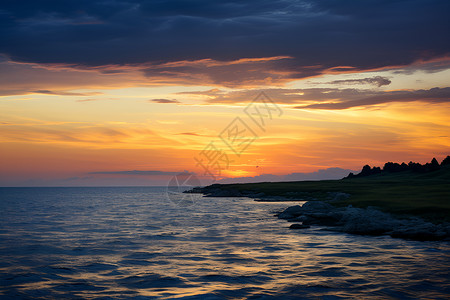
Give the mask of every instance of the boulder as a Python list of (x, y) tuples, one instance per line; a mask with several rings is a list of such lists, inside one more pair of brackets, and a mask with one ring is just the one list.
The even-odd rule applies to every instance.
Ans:
[(399, 225), (399, 221), (393, 218), (391, 215), (372, 208), (368, 208), (364, 209), (358, 208), (348, 207), (343, 211), (343, 215), (339, 222), (342, 227), (342, 231), (348, 233), (358, 234), (365, 235), (381, 235), (386, 233), (390, 231), (394, 228)]
[(332, 205), (328, 203), (321, 201), (310, 201), (303, 204), (302, 209), (306, 212), (327, 212), (331, 211), (336, 208)]
[(291, 229), (300, 229), (307, 228), (311, 225), (328, 226), (333, 230), (354, 234), (365, 235), (389, 235), (396, 238), (400, 238), (425, 241), (426, 240), (450, 240), (450, 223), (446, 222), (439, 224), (434, 224), (417, 217), (412, 217), (400, 219), (389, 214), (381, 211), (374, 207), (370, 207), (363, 209), (350, 206), (343, 208), (338, 208), (333, 206), (328, 203), (320, 201), (310, 201), (301, 206), (298, 205), (289, 207), (279, 214), (277, 218), (286, 219), (291, 222), (302, 222), (302, 224), (295, 223), (290, 226)]
[(303, 210), (301, 206), (297, 205), (296, 206), (292, 206), (287, 208), (281, 213), (278, 216), (278, 218), (283, 219), (291, 219), (301, 215)]

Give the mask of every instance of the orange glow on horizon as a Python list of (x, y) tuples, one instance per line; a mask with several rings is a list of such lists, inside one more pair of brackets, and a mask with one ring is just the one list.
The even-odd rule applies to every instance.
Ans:
[[(243, 91), (244, 83), (238, 88), (225, 87), (207, 80), (203, 85), (194, 85), (198, 78), (186, 85), (180, 85), (180, 78), (176, 77), (170, 84), (162, 84), (157, 77), (150, 83), (136, 70), (130, 73), (128, 66), (118, 66), (124, 73), (105, 75), (97, 68), (76, 71), (69, 66), (41, 66), (25, 63), (14, 63), (8, 67), (16, 71), (5, 85), (3, 91), (11, 94), (0, 96), (0, 185), (26, 184), (27, 180), (45, 178), (54, 179), (95, 177), (92, 172), (139, 170), (158, 170), (168, 172), (189, 171), (201, 175), (205, 172), (193, 158), (212, 141), (220, 140), (218, 136), (235, 117), (247, 118), (243, 110), (250, 100)], [(299, 172), (310, 172), (332, 167), (357, 170), (367, 163), (380, 166), (387, 161), (415, 161), (423, 163), (435, 157), (439, 160), (450, 154), (450, 121), (448, 117), (450, 106), (447, 102), (428, 103), (423, 101), (405, 102), (389, 102), (340, 110), (322, 109), (296, 109), (287, 101), (279, 104), (285, 114), (280, 118), (273, 118), (263, 131), (258, 131), (258, 137), (239, 158), (222, 144), (232, 159), (229, 168), (221, 174), (225, 177), (250, 177), (266, 174), (280, 175)], [(249, 58), (228, 62), (205, 60), (176, 62), (171, 65), (239, 66), (243, 64), (262, 64), (290, 58), (282, 56), (263, 58)], [(19, 79), (23, 71), (33, 79), (26, 87)], [(342, 80), (348, 73), (339, 66), (340, 70), (334, 79)], [(388, 91), (411, 90), (411, 86), (399, 86)], [(175, 99), (164, 104), (153, 102), (152, 99)], [(325, 103), (325, 100), (311, 99), (302, 103)], [(287, 96), (304, 96), (302, 92), (294, 91)], [(229, 95), (229, 98), (215, 100), (217, 95)], [(439, 74), (428, 74), (434, 80)], [(362, 92), (371, 92), (367, 87)], [(353, 73), (360, 72), (350, 68)]]

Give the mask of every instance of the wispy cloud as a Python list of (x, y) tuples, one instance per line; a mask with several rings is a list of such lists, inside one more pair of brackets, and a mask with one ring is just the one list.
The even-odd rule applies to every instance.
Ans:
[(144, 147), (163, 147), (163, 145), (181, 145), (180, 141), (164, 137), (154, 131), (148, 129), (145, 124), (136, 124), (123, 126), (88, 124), (40, 124), (35, 122), (28, 124), (6, 124), (0, 127), (0, 134), (2, 137), (2, 142), (22, 142), (59, 144), (82, 145), (88, 145), (92, 148), (130, 147), (140, 148)]
[(450, 103), (450, 86), (445, 88), (434, 88), (427, 90), (399, 91), (389, 91), (377, 93), (356, 99), (352, 99), (348, 100), (343, 98), (326, 103), (318, 103), (294, 107), (300, 109), (346, 109), (354, 107), (369, 106), (386, 103), (397, 102), (407, 102), (420, 101), (428, 103)]
[(86, 92), (82, 93), (78, 92), (62, 91), (42, 90), (33, 90), (35, 91), (31, 91), (28, 93), (35, 94), (41, 94), (52, 95), (71, 96), (88, 96), (101, 95), (104, 93), (98, 92)]
[(96, 101), (99, 99), (93, 98), (90, 98), (86, 99), (79, 99), (75, 101), (77, 102), (89, 102)]
[(362, 89), (348, 88), (344, 89), (332, 88), (287, 89), (242, 90), (228, 92), (223, 90), (217, 89), (202, 91), (194, 91), (179, 93), (180, 94), (204, 97), (204, 104), (240, 104), (250, 102), (259, 93), (263, 91), (270, 95), (272, 99), (276, 99), (277, 103), (296, 105), (294, 108), (301, 109), (344, 109), (361, 106), (369, 106), (379, 104), (394, 102), (409, 102), (420, 101), (428, 103), (446, 103), (450, 102), (450, 87), (439, 88), (438, 87), (426, 90), (410, 90), (388, 91), (369, 89)]
[(173, 99), (152, 99), (148, 101), (159, 103), (162, 104), (172, 104), (181, 103), (177, 100)]
[(216, 137), (213, 135), (201, 134), (193, 132), (181, 132), (183, 133), (178, 133), (178, 135), (192, 136), (197, 137)]
[[(3, 56), (4, 60), (0, 59), (0, 96), (21, 95), (35, 94), (69, 96), (91, 96), (102, 95), (94, 89), (113, 89), (133, 86), (146, 83), (147, 80), (142, 74), (137, 67), (127, 66), (119, 66), (85, 67), (61, 64), (50, 64), (26, 63), (8, 60)], [(112, 69), (118, 68), (124, 72), (120, 73), (106, 74), (103, 71)], [(77, 90), (89, 90), (91, 91), (81, 92)]]
[[(78, 65), (26, 63), (7, 60), (0, 60), (0, 96), (23, 95), (33, 93), (49, 95), (74, 96), (85, 96), (102, 95), (94, 89), (112, 89), (136, 86), (175, 85), (207, 85), (217, 87), (210, 90), (208, 97), (223, 93), (220, 89), (224, 87), (252, 89), (263, 87), (281, 87), (290, 82), (300, 79), (318, 76), (323, 74), (358, 73), (363, 70), (353, 67), (326, 67), (319, 64), (299, 65), (294, 58), (287, 56), (270, 57), (252, 58), (223, 61), (208, 59), (188, 60), (169, 62), (156, 62), (125, 65), (112, 65), (92, 66)], [(419, 60), (410, 66), (389, 66), (385, 68), (395, 72), (413, 73), (419, 70), (424, 70), (429, 73), (441, 71), (446, 68), (450, 68), (450, 60), (445, 58), (428, 61)], [(377, 76), (359, 79), (337, 80), (332, 81), (327, 84), (355, 85), (366, 84), (378, 86), (387, 86), (391, 81), (386, 77)], [(149, 99), (150, 102), (166, 104), (181, 100), (167, 98)], [(95, 91), (81, 92), (77, 91), (89, 89)], [(22, 80), (26, 77), (27, 81)]]
[(77, 102), (90, 102), (104, 100), (117, 100), (120, 98), (113, 98), (109, 97), (111, 98), (91, 98), (79, 99), (75, 101)]
[(189, 132), (185, 132), (183, 133), (179, 133), (179, 135), (185, 135), (198, 136), (202, 136), (196, 133)]
[(352, 79), (340, 80), (336, 80), (329, 82), (325, 83), (328, 84), (368, 84), (375, 85), (379, 87), (386, 85), (389, 85), (391, 82), (388, 78), (380, 76), (376, 76), (374, 77), (359, 79)]
[[(198, 85), (206, 85), (230, 87), (253, 87), (261, 85), (281, 85), (294, 79), (310, 77), (320, 74), (320, 67), (302, 66), (294, 66), (291, 57), (283, 56), (278, 56), (274, 57), (267, 57), (248, 59), (242, 59), (223, 61), (208, 59), (204, 59), (189, 61), (181, 61), (143, 66), (142, 70), (145, 76), (152, 82), (163, 84)], [(288, 64), (290, 60), (292, 64)]]

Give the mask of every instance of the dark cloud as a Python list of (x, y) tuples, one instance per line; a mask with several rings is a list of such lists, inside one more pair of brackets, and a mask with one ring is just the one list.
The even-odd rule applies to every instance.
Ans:
[[(275, 73), (258, 75), (259, 69), (249, 70), (248, 76), (269, 77), (277, 74), (282, 77), (297, 78), (312, 76), (332, 67), (343, 66), (352, 66), (359, 70), (409, 64), (418, 59), (429, 59), (449, 54), (450, 41), (447, 37), (450, 27), (450, 2), (445, 0), (399, 0), (395, 1), (377, 0), (358, 1), (342, 0), (281, 0), (219, 1), (199, 0), (193, 1), (171, 0), (160, 1), (116, 0), (58, 0), (27, 1), (5, 0), (0, 5), (0, 52), (15, 60), (43, 63), (61, 63), (94, 66), (113, 64), (161, 63), (188, 60), (212, 59), (218, 61), (230, 61), (242, 58), (285, 56), (293, 57), (290, 61), (282, 60), (274, 62)], [(212, 81), (225, 82), (233, 81), (234, 67), (224, 67), (209, 75)], [(148, 76), (164, 73), (164, 69), (152, 68), (146, 71)], [(205, 69), (188, 68), (203, 74)], [(318, 69), (309, 69), (313, 65)]]
[(389, 85), (391, 82), (388, 78), (380, 76), (375, 76), (375, 77), (359, 79), (358, 79), (336, 80), (331, 82), (326, 83), (329, 84), (370, 84), (375, 85), (379, 87), (386, 85)]
[(218, 89), (202, 91), (194, 91), (177, 93), (181, 95), (185, 94), (203, 96), (208, 96), (207, 104), (228, 103), (228, 104), (239, 103), (247, 103), (251, 101), (261, 92), (265, 92), (275, 103), (298, 105), (294, 108), (301, 109), (344, 109), (361, 106), (368, 106), (385, 103), (396, 102), (406, 102), (421, 101), (429, 103), (450, 103), (450, 86), (443, 88), (434, 88), (426, 90), (412, 90), (384, 91), (368, 89), (357, 89), (349, 88), (345, 89), (327, 88), (293, 89), (276, 89), (254, 90), (244, 90), (228, 92)]
[(294, 68), (288, 64), (296, 62), (293, 58), (284, 56), (276, 56), (257, 59), (240, 59), (227, 62), (223, 62), (207, 59), (196, 61), (184, 61), (176, 63), (169, 63), (149, 66), (143, 69), (144, 75), (153, 81), (157, 81), (161, 83), (198, 84), (220, 85), (230, 87), (244, 86), (248, 87), (253, 86), (258, 86), (264, 84), (277, 84), (294, 79), (314, 76), (321, 74), (321, 68), (317, 66), (310, 66), (304, 67), (300, 66)]
[(275, 103), (292, 104), (306, 103), (310, 101), (320, 102), (325, 101), (329, 101), (335, 99), (355, 99), (375, 95), (380, 92), (367, 89), (359, 89), (349, 88), (345, 89), (329, 88), (290, 89), (282, 88), (278, 89), (266, 89), (262, 90), (258, 89), (250, 90), (241, 90), (228, 92), (218, 89), (214, 89), (202, 91), (198, 91), (180, 92), (179, 95), (187, 95), (208, 96), (207, 104), (228, 103), (228, 104), (239, 103), (246, 103), (250, 102), (258, 96), (262, 92), (266, 93)]
[(420, 61), (414, 64), (404, 67), (393, 70), (393, 73), (398, 74), (408, 74), (406, 75), (412, 74), (418, 71), (421, 71), (427, 73), (434, 73), (443, 71), (450, 68), (450, 60), (447, 56), (447, 59), (443, 59), (433, 60), (426, 62), (420, 62)]
[(351, 100), (341, 99), (338, 101), (334, 101), (330, 103), (320, 103), (294, 107), (300, 109), (346, 109), (354, 107), (365, 106), (394, 102), (406, 102), (421, 101), (429, 103), (450, 103), (450, 87), (445, 88), (434, 88), (427, 90), (403, 91), (396, 91), (380, 92), (370, 96), (363, 97), (359, 99)]
[(164, 104), (181, 103), (179, 101), (171, 99), (152, 99), (149, 101), (154, 102)]
[[(19, 95), (24, 95), (34, 93), (53, 95), (86, 96), (101, 95), (101, 92), (88, 92), (85, 90), (91, 90), (109, 88), (129, 87), (129, 81), (132, 80), (137, 84), (146, 82), (145, 78), (137, 71), (128, 69), (128, 74), (102, 74), (101, 70), (109, 70), (109, 66), (96, 67), (89, 70), (78, 68), (75, 69), (69, 66), (52, 64), (44, 65), (33, 63), (23, 63), (10, 61), (5, 57), (0, 55), (0, 96)], [(128, 67), (124, 67), (115, 66), (114, 69), (120, 68), (124, 69)]]

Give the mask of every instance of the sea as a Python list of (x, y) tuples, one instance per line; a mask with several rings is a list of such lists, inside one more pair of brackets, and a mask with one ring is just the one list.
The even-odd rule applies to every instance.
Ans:
[(302, 203), (280, 202), (276, 203), (258, 202), (248, 198), (216, 198), (193, 194), (176, 193), (164, 187), (60, 187), (54, 188), (0, 188), (0, 299), (450, 299), (450, 242), (424, 242), (395, 239), (388, 236), (361, 236), (335, 232), (319, 227), (297, 230), (288, 229), (290, 224), (274, 215), (289, 206)]

